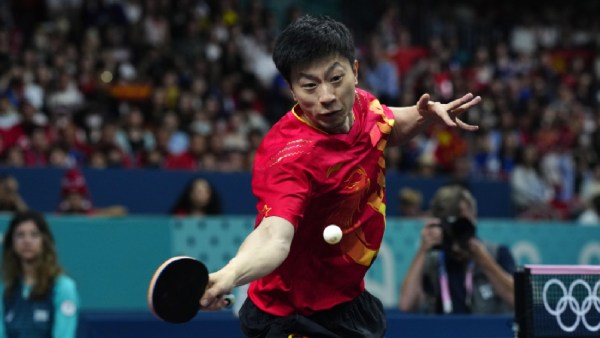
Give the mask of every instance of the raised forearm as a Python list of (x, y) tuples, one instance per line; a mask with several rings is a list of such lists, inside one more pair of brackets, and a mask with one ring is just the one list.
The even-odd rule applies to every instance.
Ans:
[(390, 107), (390, 108), (394, 114), (395, 125), (392, 131), (391, 144), (396, 145), (401, 144), (409, 140), (424, 130), (429, 123), (419, 112), (416, 106), (411, 106), (407, 107)]

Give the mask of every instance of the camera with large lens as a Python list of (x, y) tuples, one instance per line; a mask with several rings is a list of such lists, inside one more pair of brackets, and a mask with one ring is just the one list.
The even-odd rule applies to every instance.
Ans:
[(475, 237), (476, 233), (475, 225), (467, 218), (463, 217), (447, 217), (449, 218), (442, 219), (442, 221), (439, 225), (442, 229), (443, 239), (441, 245), (435, 246), (434, 249), (449, 251), (455, 243), (462, 249), (468, 251), (469, 249), (468, 243), (471, 238)]

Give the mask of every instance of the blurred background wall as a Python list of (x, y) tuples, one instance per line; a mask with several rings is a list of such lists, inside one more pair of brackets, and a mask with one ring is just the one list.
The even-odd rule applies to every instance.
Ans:
[[(146, 290), (153, 272), (165, 260), (176, 255), (187, 255), (202, 260), (212, 272), (228, 262), (234, 255), (246, 234), (253, 228), (254, 218), (241, 216), (197, 218), (184, 218), (131, 216), (108, 219), (71, 216), (51, 216), (49, 220), (56, 237), (58, 251), (66, 270), (77, 282), (84, 310), (125, 311), (147, 312)], [(518, 264), (573, 264), (600, 265), (600, 240), (597, 229), (558, 222), (519, 222), (507, 220), (483, 219), (478, 226), (478, 234), (483, 238), (494, 238), (495, 242), (506, 244), (514, 254)], [(419, 220), (401, 219), (392, 216), (388, 221), (383, 244), (377, 260), (367, 276), (367, 287), (382, 300), (388, 309), (393, 310), (397, 307), (400, 284), (417, 248), (422, 224)], [(3, 216), (0, 220), (0, 233), (6, 229), (7, 218)], [(238, 299), (244, 299), (245, 288), (238, 291)]]

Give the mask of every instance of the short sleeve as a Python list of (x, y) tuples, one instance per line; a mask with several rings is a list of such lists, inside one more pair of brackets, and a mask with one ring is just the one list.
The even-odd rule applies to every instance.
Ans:
[(304, 213), (310, 191), (310, 183), (306, 174), (299, 162), (286, 162), (255, 171), (253, 177), (253, 189), (258, 201), (257, 207), (259, 215), (258, 214), (257, 225), (263, 217), (275, 216), (282, 217), (290, 222), (297, 227)]
[(55, 309), (55, 315), (53, 329), (53, 338), (75, 338), (76, 336), (79, 308), (79, 298), (75, 282), (71, 278), (64, 276), (60, 276), (57, 280), (55, 284), (53, 304)]

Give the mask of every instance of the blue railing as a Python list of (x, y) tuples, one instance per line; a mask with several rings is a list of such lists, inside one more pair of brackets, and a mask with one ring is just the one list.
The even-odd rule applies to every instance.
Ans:
[[(238, 319), (230, 312), (223, 312), (213, 313), (201, 312), (191, 321), (185, 324), (170, 324), (159, 321), (149, 313), (135, 312), (87, 312), (82, 314), (78, 338), (129, 338), (133, 337), (154, 338), (181, 338), (196, 337), (219, 338), (243, 338), (240, 328)], [(387, 312), (387, 338), (507, 338), (514, 337), (512, 315), (493, 315), (488, 316), (470, 315), (436, 316), (406, 314), (393, 310)]]
[[(251, 190), (251, 174), (246, 172), (242, 173), (229, 173), (174, 171), (138, 169), (133, 170), (121, 169), (83, 169), (82, 171), (87, 181), (93, 204), (98, 207), (105, 207), (111, 205), (123, 205), (133, 214), (167, 214), (186, 185), (193, 177), (201, 176), (206, 178), (213, 184), (221, 199), (224, 215), (254, 215), (256, 201)], [(44, 212), (53, 212), (57, 210), (60, 196), (60, 182), (65, 170), (53, 168), (31, 168), (27, 169), (7, 168), (0, 168), (0, 174), (11, 174), (19, 181), (21, 193), (24, 199), (31, 207)], [(506, 218), (514, 216), (510, 196), (510, 188), (507, 182), (491, 180), (478, 180), (472, 179), (468, 184), (478, 202), (478, 214), (482, 217)], [(401, 188), (408, 187), (416, 189), (423, 194), (424, 209), (436, 189), (450, 180), (444, 177), (422, 178), (390, 171), (386, 176), (387, 196), (387, 211), (390, 216), (399, 216), (399, 203), (398, 194)]]

